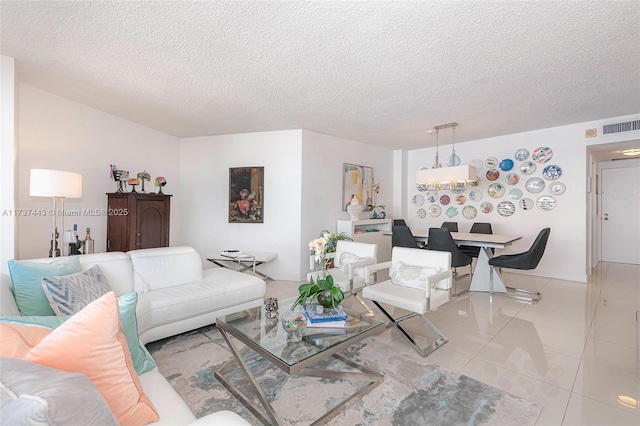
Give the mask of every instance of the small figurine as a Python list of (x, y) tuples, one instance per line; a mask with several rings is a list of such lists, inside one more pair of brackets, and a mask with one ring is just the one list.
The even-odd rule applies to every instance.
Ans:
[(162, 190), (162, 187), (166, 185), (166, 180), (164, 177), (158, 176), (155, 180), (155, 186), (160, 188), (157, 194), (161, 195), (165, 195), (164, 194)]
[(137, 173), (137, 178), (140, 179), (141, 185), (141, 192), (144, 193), (145, 193), (145, 180), (148, 181), (152, 180), (151, 179), (151, 177), (149, 173), (145, 170), (142, 172)]

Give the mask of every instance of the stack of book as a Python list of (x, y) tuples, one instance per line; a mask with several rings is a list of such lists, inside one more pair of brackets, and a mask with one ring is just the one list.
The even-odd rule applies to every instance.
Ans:
[(338, 306), (334, 308), (324, 308), (320, 314), (318, 308), (321, 305), (315, 304), (308, 304), (304, 306), (304, 311), (307, 318), (307, 328), (346, 328), (346, 323), (349, 318), (341, 306)]

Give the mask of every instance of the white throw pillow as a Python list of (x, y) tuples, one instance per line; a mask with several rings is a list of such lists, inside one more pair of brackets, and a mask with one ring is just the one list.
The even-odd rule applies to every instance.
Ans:
[(391, 273), (391, 280), (393, 284), (425, 290), (426, 288), (426, 282), (427, 278), (440, 272), (440, 267), (426, 267), (409, 265), (401, 261), (397, 261), (393, 265)]
[[(347, 252), (342, 252), (340, 257), (338, 261), (338, 267), (342, 272), (349, 273), (349, 264), (358, 261), (364, 260), (371, 259), (370, 257), (360, 257), (354, 254)], [(354, 275), (364, 277), (365, 275), (365, 267), (359, 267), (354, 269)]]

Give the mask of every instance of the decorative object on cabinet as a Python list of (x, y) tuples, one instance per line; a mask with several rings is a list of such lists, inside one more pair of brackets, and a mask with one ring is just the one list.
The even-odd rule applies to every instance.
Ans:
[[(372, 210), (371, 219), (382, 219), (386, 218), (386, 213), (384, 210), (386, 206), (384, 205), (378, 205), (377, 202), (378, 195), (380, 191), (380, 183), (374, 183), (372, 187), (373, 191), (373, 203), (368, 207)], [(419, 193), (417, 196), (422, 197)]]
[[(60, 253), (58, 246), (58, 211), (63, 212), (60, 216), (60, 229), (64, 230), (64, 198), (82, 198), (82, 175), (77, 173), (56, 170), (38, 169), (31, 169), (30, 174), (29, 195), (37, 197), (48, 197), (53, 199), (53, 208), (50, 214), (52, 217), (52, 234), (50, 253), (50, 257), (57, 257)], [(58, 200), (60, 200), (60, 209), (57, 208)]]
[[(455, 129), (459, 125), (455, 122), (434, 126), (436, 141), (436, 149), (435, 168), (429, 169), (421, 169), (416, 172), (416, 183), (425, 185), (429, 189), (437, 191), (447, 186), (451, 189), (461, 186), (464, 189), (468, 183), (476, 180), (477, 169), (470, 165), (459, 166), (460, 159), (455, 153)], [(439, 131), (447, 128), (451, 128), (453, 133), (452, 153), (447, 162), (448, 167), (439, 167), (439, 138), (438, 140)], [(434, 132), (430, 130), (430, 135)]]
[(162, 189), (166, 184), (166, 180), (164, 177), (160, 176), (157, 176), (154, 182), (155, 186), (159, 188), (158, 193), (156, 194), (163, 195), (163, 191)]
[(141, 184), (141, 192), (145, 193), (145, 181), (150, 181), (151, 179), (151, 177), (149, 173), (145, 170), (142, 172), (137, 173), (137, 178), (140, 180)]
[(107, 251), (120, 251), (125, 252), (136, 249), (163, 247), (169, 247), (170, 205), (171, 195), (159, 194), (146, 194), (135, 192), (137, 193), (107, 193), (108, 199), (107, 232)]
[(132, 186), (131, 192), (134, 193), (136, 193), (137, 192), (135, 186), (140, 184), (140, 180), (137, 178), (131, 178), (129, 179), (128, 179), (127, 183)]
[(391, 237), (387, 234), (391, 233), (393, 220), (389, 217), (384, 219), (367, 219), (354, 221), (348, 220), (337, 220), (337, 232), (344, 234), (353, 240), (352, 241), (379, 245), (377, 253), (378, 258), (378, 262), (382, 262), (390, 260), (391, 256)]
[(358, 199), (356, 195), (354, 194), (348, 206), (347, 207), (347, 211), (352, 221), (358, 220), (360, 219), (360, 215), (364, 209), (364, 207), (360, 204)]
[(110, 178), (117, 183), (117, 187), (116, 192), (121, 193), (125, 191), (124, 185), (129, 178), (129, 171), (118, 169), (115, 164), (110, 164)]
[(229, 212), (228, 223), (264, 223), (263, 213), (264, 199), (264, 167), (238, 167), (229, 169)]
[(354, 195), (361, 201), (367, 211), (371, 211), (370, 205), (373, 205), (373, 187), (374, 183), (373, 174), (373, 168), (354, 164), (344, 163), (343, 166), (343, 211), (347, 211), (349, 205)]

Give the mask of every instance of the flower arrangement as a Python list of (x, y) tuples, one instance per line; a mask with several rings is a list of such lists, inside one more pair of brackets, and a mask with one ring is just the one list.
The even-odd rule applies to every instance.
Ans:
[(387, 207), (384, 205), (377, 205), (377, 198), (380, 191), (380, 184), (374, 182), (372, 186), (373, 194), (373, 203), (367, 206), (372, 212), (371, 219), (384, 219), (386, 216), (386, 212), (383, 210)]
[(151, 179), (151, 175), (145, 170), (142, 172), (137, 173), (137, 178), (140, 180), (141, 184), (141, 191), (144, 192), (145, 192), (145, 186), (144, 188), (145, 182), (146, 181), (150, 181)]

